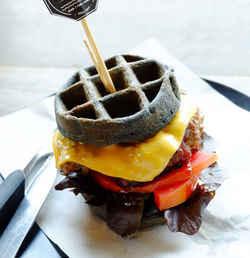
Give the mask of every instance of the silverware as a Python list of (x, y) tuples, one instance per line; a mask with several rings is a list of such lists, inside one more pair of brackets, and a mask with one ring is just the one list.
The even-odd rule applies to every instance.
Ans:
[[(11, 258), (16, 256), (20, 247), (22, 244), (25, 237), (34, 223), (35, 219), (47, 196), (50, 190), (54, 183), (56, 176), (56, 171), (53, 157), (52, 146), (48, 144), (39, 151), (32, 159), (24, 169), (25, 177), (25, 195), (13, 216), (7, 226), (0, 238), (0, 256), (6, 258)], [(48, 148), (49, 145), (52, 148)]]
[(18, 206), (24, 197), (25, 185), (24, 171), (19, 170), (12, 172), (4, 181), (4, 179), (0, 173), (0, 236), (8, 224), (11, 218), (15, 212)]

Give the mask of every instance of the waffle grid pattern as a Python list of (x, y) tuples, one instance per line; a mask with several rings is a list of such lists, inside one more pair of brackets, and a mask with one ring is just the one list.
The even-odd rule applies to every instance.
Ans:
[[(116, 93), (110, 95), (105, 89), (95, 68), (93, 67), (88, 68), (79, 72), (79, 77), (80, 81), (73, 85), (62, 94), (62, 100), (65, 107), (65, 111), (70, 115), (78, 118), (95, 119), (112, 119), (126, 117), (134, 114), (143, 109), (147, 109), (149, 103), (153, 101), (159, 91), (165, 72), (163, 68), (155, 69), (157, 65), (154, 60), (147, 59), (147, 60), (136, 57), (133, 60), (131, 56), (118, 56), (113, 59), (106, 61), (107, 66), (116, 89)], [(143, 73), (140, 72), (140, 67), (143, 63), (144, 69)], [(153, 73), (150, 71), (155, 71), (159, 71)]]
[[(63, 135), (69, 138), (76, 138), (80, 141), (85, 141), (98, 145), (98, 143), (93, 143), (91, 133), (87, 133), (82, 137), (76, 135), (76, 130), (78, 134), (84, 134), (79, 130), (84, 128), (78, 123), (85, 123), (86, 127), (91, 128), (90, 123), (97, 125), (100, 122), (108, 124), (110, 122), (110, 128), (114, 127), (115, 123), (124, 124), (123, 129), (126, 128), (132, 136), (137, 133), (130, 130), (126, 127), (126, 123), (131, 123), (131, 119), (144, 119), (146, 113), (149, 117), (152, 112), (149, 107), (160, 94), (162, 90), (162, 86), (168, 84), (178, 101), (179, 94), (174, 75), (172, 69), (159, 63), (152, 59), (145, 59), (141, 57), (128, 55), (120, 55), (109, 59), (105, 62), (115, 86), (116, 92), (112, 94), (108, 93), (101, 81), (94, 66), (89, 67), (79, 71), (72, 81), (73, 85), (65, 85), (68, 87), (56, 96), (56, 114), (59, 129)], [(63, 120), (74, 121), (75, 128), (72, 128), (72, 124), (68, 127), (64, 122), (60, 123), (64, 116)], [(75, 131), (74, 137), (68, 134), (69, 129)], [(164, 125), (170, 121), (163, 121)], [(176, 113), (174, 109), (171, 113)], [(102, 124), (101, 127), (106, 128)], [(160, 130), (158, 128), (152, 130)], [(103, 140), (99, 139), (98, 142)]]

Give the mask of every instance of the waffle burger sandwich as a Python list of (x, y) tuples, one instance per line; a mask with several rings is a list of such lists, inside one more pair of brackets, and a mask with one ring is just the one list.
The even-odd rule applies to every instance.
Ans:
[(55, 100), (55, 110), (58, 129), (53, 138), (53, 144), (57, 167), (65, 177), (56, 187), (57, 191), (69, 188), (77, 195), (81, 193), (93, 212), (105, 219), (110, 229), (123, 237), (131, 237), (140, 229), (157, 224), (167, 224), (170, 231), (191, 234), (196, 233), (200, 228), (203, 211), (215, 194), (214, 188), (202, 179), (202, 171), (209, 167), (211, 175), (216, 168), (217, 154), (213, 152), (205, 150), (204, 145), (206, 138), (203, 129), (203, 118), (196, 104), (186, 95), (180, 93), (172, 69), (154, 60), (130, 55), (121, 55), (111, 58), (105, 62), (115, 86), (116, 92), (111, 94), (106, 91), (95, 68), (89, 67), (78, 72), (71, 78), (62, 91), (57, 94)]

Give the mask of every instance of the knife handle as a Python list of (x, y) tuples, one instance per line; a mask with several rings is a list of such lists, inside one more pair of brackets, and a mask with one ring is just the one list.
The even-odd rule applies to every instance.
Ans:
[(24, 196), (25, 185), (25, 181), (24, 172), (20, 170), (19, 170), (12, 172), (1, 184), (1, 182), (3, 178), (4, 177), (0, 176), (0, 234), (4, 231), (10, 220)]

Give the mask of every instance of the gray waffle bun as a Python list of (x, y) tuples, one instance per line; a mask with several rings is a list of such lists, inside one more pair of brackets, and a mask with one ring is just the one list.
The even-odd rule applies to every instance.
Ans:
[(116, 89), (115, 93), (111, 94), (106, 91), (94, 66), (88, 67), (79, 71), (71, 77), (62, 90), (55, 96), (55, 111), (58, 128), (62, 135), (75, 141), (87, 143), (98, 146), (102, 146), (126, 142), (137, 141), (141, 141), (151, 137), (168, 124), (172, 119), (178, 110), (180, 105), (180, 93), (173, 73), (173, 69), (154, 60), (132, 55), (118, 55), (105, 61), (107, 67)]

